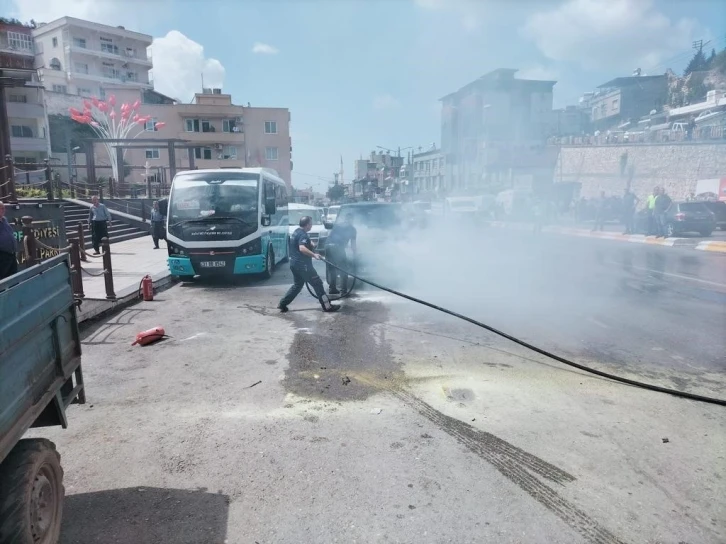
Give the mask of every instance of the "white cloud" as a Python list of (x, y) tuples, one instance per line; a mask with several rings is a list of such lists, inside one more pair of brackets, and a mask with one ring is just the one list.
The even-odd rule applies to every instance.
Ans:
[(415, 4), (422, 9), (430, 11), (450, 11), (460, 18), (460, 23), (463, 29), (469, 32), (473, 32), (480, 28), (484, 12), (487, 7), (485, 0), (414, 0)]
[(398, 107), (399, 101), (395, 98), (389, 94), (383, 94), (375, 97), (373, 103), (373, 109), (378, 110), (392, 109)]
[(252, 52), (256, 54), (263, 54), (274, 55), (278, 53), (279, 51), (277, 48), (271, 45), (259, 42), (253, 44)]
[(675, 54), (690, 48), (692, 39), (699, 33), (698, 25), (693, 19), (682, 19), (674, 22), (655, 8), (653, 0), (568, 0), (555, 8), (535, 13), (528, 18), (522, 29), (522, 35), (534, 41), (545, 56), (556, 61), (576, 62), (586, 69), (600, 70), (615, 69), (627, 72), (639, 67), (646, 69), (655, 67)]
[(151, 47), (153, 56), (153, 62), (154, 88), (159, 92), (184, 101), (189, 101), (195, 92), (201, 92), (203, 74), (204, 87), (222, 87), (225, 75), (225, 67), (216, 59), (205, 57), (203, 46), (176, 30), (172, 30), (165, 36), (161, 38), (155, 38)]

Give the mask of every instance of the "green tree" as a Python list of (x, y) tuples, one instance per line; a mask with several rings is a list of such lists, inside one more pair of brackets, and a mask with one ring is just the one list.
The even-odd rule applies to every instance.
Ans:
[(97, 139), (97, 135), (90, 126), (73, 121), (70, 117), (58, 114), (52, 114), (48, 116), (51, 148), (51, 151), (55, 153), (65, 153), (67, 150), (67, 143), (69, 138), (71, 148), (80, 147), (83, 149), (83, 141), (87, 139)]
[(340, 201), (343, 197), (345, 193), (343, 186), (339, 184), (334, 184), (327, 192), (327, 196), (330, 200), (335, 202)]
[(708, 62), (701, 47), (697, 52), (688, 64), (684, 72), (685, 77), (693, 72), (700, 71), (707, 69)]

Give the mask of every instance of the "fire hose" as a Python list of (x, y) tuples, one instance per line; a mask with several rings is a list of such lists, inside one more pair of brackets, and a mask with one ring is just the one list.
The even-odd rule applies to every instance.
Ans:
[[(617, 382), (645, 389), (691, 400), (717, 405), (726, 406), (726, 399), (720, 399), (672, 389), (627, 378), (592, 368), (575, 362), (525, 341), (472, 318), (443, 307), (395, 290), (361, 277), (343, 268), (324, 259), (320, 259), (321, 261), (358, 281), (405, 299), (436, 310), (467, 322), (508, 340), (529, 350), (568, 366)], [(308, 289), (317, 299), (309, 285)], [(353, 284), (345, 296), (349, 294), (352, 289)]]

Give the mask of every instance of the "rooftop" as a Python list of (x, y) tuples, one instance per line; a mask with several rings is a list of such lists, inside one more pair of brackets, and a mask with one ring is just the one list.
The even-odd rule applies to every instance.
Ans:
[(438, 100), (444, 100), (475, 88), (494, 89), (498, 89), (508, 86), (522, 86), (534, 88), (551, 89), (557, 82), (553, 80), (541, 80), (519, 79), (514, 77), (518, 69), (501, 68), (490, 72), (467, 84), (456, 91), (441, 98)]
[(48, 23), (38, 23), (37, 28), (33, 30), (33, 35), (37, 37), (65, 26), (75, 26), (119, 36), (146, 42), (150, 45), (154, 38), (150, 35), (128, 30), (122, 26), (111, 26), (66, 16)]
[(655, 81), (659, 79), (665, 80), (666, 76), (664, 75), (658, 75), (654, 76), (636, 76), (620, 77), (616, 78), (598, 86), (599, 89), (608, 88), (613, 88), (626, 87), (638, 84), (644, 81)]

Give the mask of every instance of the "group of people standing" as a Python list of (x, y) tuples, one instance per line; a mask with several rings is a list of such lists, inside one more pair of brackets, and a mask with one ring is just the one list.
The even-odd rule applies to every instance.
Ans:
[(653, 190), (652, 194), (648, 196), (646, 203), (648, 218), (648, 235), (654, 235), (657, 237), (667, 237), (667, 226), (666, 213), (672, 204), (672, 200), (666, 193), (664, 188), (656, 186)]
[[(671, 205), (672, 200), (666, 193), (664, 188), (656, 186), (653, 190), (652, 194), (647, 197), (645, 210), (647, 215), (647, 235), (662, 237), (667, 237), (667, 226), (666, 213)], [(640, 199), (627, 187), (621, 201), (622, 219), (625, 229), (624, 234), (636, 234), (637, 228), (637, 209)], [(603, 230), (604, 226), (607, 198), (603, 190), (595, 203), (596, 209), (595, 223), (592, 230)]]

